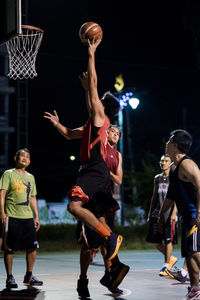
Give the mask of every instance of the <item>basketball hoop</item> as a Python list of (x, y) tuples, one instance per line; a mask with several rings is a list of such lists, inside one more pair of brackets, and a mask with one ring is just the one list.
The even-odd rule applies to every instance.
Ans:
[(17, 79), (24, 79), (33, 78), (38, 75), (35, 69), (35, 64), (37, 55), (43, 36), (44, 31), (37, 27), (26, 25), (21, 25), (22, 31), (17, 37), (13, 38), (6, 42), (6, 44), (9, 56), (9, 68), (10, 68), (8, 76), (12, 79), (16, 80)]

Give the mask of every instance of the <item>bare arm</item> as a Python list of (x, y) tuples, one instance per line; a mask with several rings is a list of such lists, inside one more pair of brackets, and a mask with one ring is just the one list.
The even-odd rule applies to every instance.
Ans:
[(163, 231), (164, 215), (167, 211), (167, 210), (171, 208), (174, 203), (174, 201), (170, 200), (172, 199), (166, 198), (165, 199), (161, 208), (159, 212), (158, 221), (158, 231), (162, 232)]
[(73, 139), (82, 138), (83, 131), (84, 127), (80, 127), (75, 129), (70, 129), (64, 126), (59, 122), (59, 118), (57, 113), (55, 109), (52, 114), (48, 112), (45, 112), (44, 118), (49, 119), (53, 125), (65, 138), (69, 140)]
[(150, 203), (150, 206), (148, 214), (148, 221), (150, 218), (152, 213), (155, 206), (155, 205), (157, 198), (157, 191), (158, 187), (156, 182), (154, 178), (154, 183), (153, 192)]
[(82, 86), (85, 91), (85, 96), (87, 109), (89, 114), (89, 117), (92, 117), (92, 107), (90, 97), (89, 91), (88, 80), (88, 74), (87, 72), (83, 72), (82, 76), (79, 76), (80, 81)]
[(5, 206), (5, 199), (7, 191), (5, 189), (1, 189), (3, 190), (0, 190), (0, 204), (1, 220), (3, 225), (5, 225), (6, 221)]
[(31, 196), (30, 201), (30, 205), (34, 215), (34, 222), (36, 230), (37, 231), (38, 231), (40, 227), (39, 214), (38, 215), (37, 201), (36, 196)]
[(175, 203), (174, 204), (174, 208), (173, 208), (170, 220), (171, 225), (172, 223), (177, 221), (177, 207)]
[(100, 127), (104, 124), (105, 118), (104, 108), (102, 103), (100, 99), (99, 99), (97, 87), (97, 77), (95, 65), (95, 51), (101, 40), (98, 40), (90, 42), (88, 39), (88, 52), (89, 56), (88, 63), (88, 78), (89, 96), (91, 105), (92, 115), (92, 120), (94, 125), (98, 127)]
[(119, 154), (119, 162), (118, 167), (116, 173), (117, 174), (115, 174), (110, 171), (111, 180), (115, 183), (119, 185), (122, 183), (123, 172), (122, 167), (122, 157), (120, 151)]

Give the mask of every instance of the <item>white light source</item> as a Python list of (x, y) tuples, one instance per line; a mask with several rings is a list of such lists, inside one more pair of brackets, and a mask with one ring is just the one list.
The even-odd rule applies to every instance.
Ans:
[(138, 98), (130, 98), (129, 101), (129, 103), (132, 108), (132, 109), (136, 109), (138, 107), (139, 103), (140, 102)]
[(75, 156), (73, 155), (71, 155), (70, 158), (71, 161), (74, 161), (75, 160)]

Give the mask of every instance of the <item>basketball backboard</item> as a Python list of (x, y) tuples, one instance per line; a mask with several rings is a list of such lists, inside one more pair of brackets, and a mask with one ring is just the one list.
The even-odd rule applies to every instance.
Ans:
[(10, 39), (17, 36), (21, 33), (21, 0), (0, 0), (0, 45), (4, 43)]

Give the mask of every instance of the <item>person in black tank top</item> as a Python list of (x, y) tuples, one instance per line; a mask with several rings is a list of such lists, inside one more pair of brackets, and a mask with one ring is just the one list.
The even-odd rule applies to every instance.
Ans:
[(166, 272), (167, 268), (169, 271), (177, 261), (176, 257), (172, 256), (173, 244), (177, 244), (177, 230), (176, 226), (177, 212), (176, 206), (174, 203), (172, 207), (170, 207), (164, 216), (163, 233), (161, 234), (158, 230), (157, 221), (158, 223), (158, 215), (163, 203), (166, 196), (169, 184), (169, 174), (172, 161), (168, 154), (161, 155), (160, 164), (160, 168), (162, 169), (162, 173), (155, 176), (154, 181), (153, 195), (152, 196), (148, 216), (149, 226), (146, 241), (154, 244), (157, 249), (164, 255), (164, 264), (160, 271), (159, 276), (169, 276)]
[(170, 176), (170, 183), (167, 196), (160, 211), (158, 225), (160, 230), (162, 231), (162, 222), (164, 213), (173, 202), (176, 202), (178, 210), (182, 217), (182, 241), (181, 248), (182, 256), (185, 257), (186, 262), (190, 278), (190, 283), (191, 285), (188, 289), (188, 293), (185, 299), (199, 299), (200, 297), (199, 279), (200, 265), (200, 232), (199, 228), (200, 224), (200, 171), (198, 166), (191, 158), (187, 156), (192, 144), (192, 137), (187, 131), (179, 129), (172, 132), (166, 145), (166, 153), (169, 154), (173, 161), (174, 161), (175, 169)]

